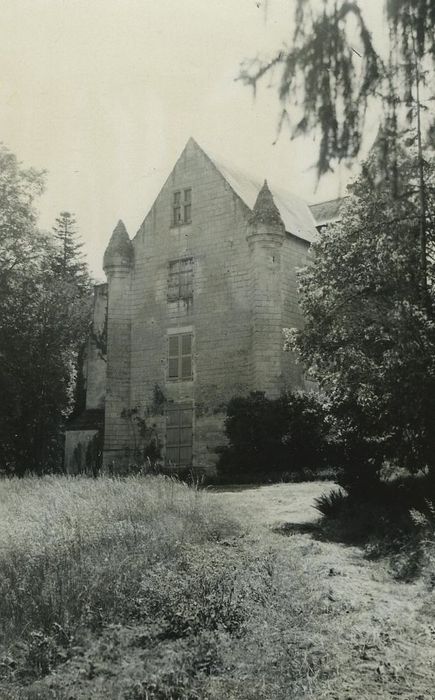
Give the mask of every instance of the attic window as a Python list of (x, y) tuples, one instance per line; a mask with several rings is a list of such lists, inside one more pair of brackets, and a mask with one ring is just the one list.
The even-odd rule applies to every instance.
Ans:
[(191, 188), (175, 191), (173, 197), (173, 218), (172, 222), (174, 226), (191, 223)]

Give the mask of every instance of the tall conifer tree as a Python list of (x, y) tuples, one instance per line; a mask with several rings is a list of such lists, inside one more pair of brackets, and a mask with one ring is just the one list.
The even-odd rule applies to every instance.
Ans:
[(56, 218), (53, 230), (56, 245), (53, 257), (53, 271), (65, 281), (74, 285), (81, 293), (85, 294), (89, 292), (91, 282), (87, 266), (83, 258), (82, 249), (83, 243), (79, 238), (76, 226), (77, 222), (73, 215), (65, 210)]

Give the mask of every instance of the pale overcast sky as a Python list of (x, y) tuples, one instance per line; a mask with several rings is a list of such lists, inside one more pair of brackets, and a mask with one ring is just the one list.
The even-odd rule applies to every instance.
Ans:
[[(41, 226), (49, 230), (61, 209), (75, 213), (93, 274), (104, 280), (101, 265), (103, 251), (118, 219), (122, 218), (133, 237), (190, 135), (205, 148), (258, 177), (267, 178), (312, 202), (341, 195), (350, 175), (345, 170), (322, 181), (316, 193), (314, 165), (317, 150), (311, 139), (291, 143), (284, 132), (274, 147), (278, 110), (276, 92), (265, 84), (254, 101), (250, 90), (235, 80), (242, 59), (276, 50), (290, 34), (293, 0), (267, 0), (267, 14), (262, 0), (42, 0), (2, 0), (0, 32), (0, 139), (26, 165), (48, 170), (47, 189), (39, 204)], [(362, 0), (365, 7), (382, 39), (382, 17), (377, 0)], [(377, 119), (372, 118), (373, 131), (377, 130)]]

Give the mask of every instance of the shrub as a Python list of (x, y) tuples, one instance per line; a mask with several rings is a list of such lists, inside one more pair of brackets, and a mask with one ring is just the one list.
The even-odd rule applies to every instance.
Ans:
[(329, 493), (325, 493), (314, 499), (315, 507), (325, 518), (334, 518), (339, 516), (348, 501), (348, 494), (343, 489), (340, 488), (336, 489), (332, 489)]
[(227, 482), (256, 482), (289, 480), (291, 473), (316, 472), (327, 466), (328, 456), (327, 434), (328, 429), (323, 408), (318, 398), (312, 394), (286, 393), (275, 399), (267, 398), (263, 392), (252, 392), (248, 397), (235, 397), (228, 402), (225, 429), (229, 445), (221, 450), (217, 469), (219, 478)]
[(348, 493), (339, 487), (315, 499), (315, 506), (324, 518), (319, 525), (323, 536), (339, 541), (364, 546), (367, 556), (371, 559), (386, 557), (394, 577), (401, 580), (411, 580), (422, 575), (431, 591), (435, 586), (435, 510), (434, 503), (435, 495), (434, 480), (431, 475), (403, 476), (378, 481), (371, 492), (353, 486)]

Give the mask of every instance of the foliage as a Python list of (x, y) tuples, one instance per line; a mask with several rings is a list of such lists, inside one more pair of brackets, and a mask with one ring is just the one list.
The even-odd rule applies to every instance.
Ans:
[(23, 169), (15, 157), (3, 147), (0, 152), (0, 391), (2, 398), (0, 413), (0, 470), (20, 474), (28, 470), (37, 472), (58, 468), (62, 460), (62, 429), (73, 404), (73, 390), (79, 351), (83, 344), (89, 320), (90, 300), (73, 280), (68, 280), (54, 271), (55, 248), (51, 239), (37, 231), (33, 202), (42, 190), (42, 173)]
[[(317, 167), (319, 176), (330, 170), (336, 162), (353, 160), (360, 150), (366, 114), (370, 99), (380, 101), (383, 108), (383, 125), (390, 138), (389, 162), (394, 162), (394, 145), (399, 131), (414, 121), (417, 114), (423, 108), (421, 90), (425, 85), (429, 68), (435, 65), (435, 12), (432, 0), (385, 0), (384, 4), (387, 29), (384, 45), (377, 52), (360, 3), (354, 0), (338, 3), (334, 0), (327, 0), (309, 3), (304, 0), (295, 0), (294, 30), (289, 42), (268, 59), (247, 61), (242, 67), (240, 77), (244, 83), (256, 89), (258, 83), (266, 76), (279, 74), (277, 92), (282, 105), (280, 124), (288, 123), (293, 137), (315, 130), (321, 132)], [(400, 119), (405, 109), (405, 120)]]
[[(435, 468), (435, 447), (433, 425), (435, 418), (435, 324), (430, 311), (423, 306), (420, 292), (418, 239), (419, 233), (418, 194), (415, 188), (413, 155), (402, 155), (400, 162), (403, 189), (407, 196), (397, 198), (388, 179), (380, 180), (376, 188), (370, 187), (378, 163), (374, 153), (351, 190), (343, 210), (341, 222), (325, 228), (314, 246), (313, 263), (300, 274), (300, 300), (306, 323), (303, 331), (287, 331), (287, 344), (297, 350), (312, 377), (319, 382), (326, 395), (341, 471), (340, 483), (346, 488), (359, 483), (360, 488), (370, 488), (386, 461), (415, 471)], [(428, 272), (430, 303), (433, 307), (433, 259), (429, 258)], [(427, 228), (428, 250), (434, 250), (435, 229)], [(433, 180), (434, 167), (427, 164), (427, 179)]]
[[(250, 61), (242, 68), (241, 79), (255, 89), (264, 76), (278, 73), (278, 92), (282, 107), (280, 127), (288, 120), (294, 136), (316, 130), (321, 133), (317, 168), (319, 177), (340, 161), (351, 163), (360, 151), (368, 106), (380, 105), (381, 125), (369, 165), (353, 188), (341, 222), (323, 232), (315, 251), (314, 267), (302, 276), (302, 303), (308, 327), (296, 338), (288, 336), (289, 345), (294, 346), (328, 395), (343, 486), (370, 492), (386, 459), (415, 471), (435, 467), (435, 444), (431, 427), (435, 418), (434, 385), (435, 308), (434, 303), (434, 169), (429, 160), (432, 151), (434, 122), (428, 108), (435, 58), (435, 11), (433, 1), (384, 0), (387, 40), (378, 52), (358, 0), (340, 3), (330, 0), (309, 3), (295, 0), (295, 28), (290, 42), (267, 61)], [(404, 155), (403, 144), (412, 150), (410, 155)]]
[(2, 438), (0, 452), (2, 465), (9, 471), (21, 473), (27, 470), (36, 471), (52, 468), (59, 463), (62, 446), (60, 432), (72, 401), (75, 353), (79, 341), (83, 339), (87, 326), (83, 302), (78, 300), (74, 290), (55, 279), (43, 267), (30, 275), (24, 274), (16, 277), (9, 295), (2, 300), (0, 329), (3, 372), (0, 376), (2, 403), (0, 429)]
[(8, 293), (9, 287), (13, 281), (13, 277), (18, 271), (25, 270), (36, 265), (40, 253), (36, 231), (36, 213), (33, 205), (35, 200), (43, 192), (44, 173), (31, 169), (23, 169), (16, 158), (4, 145), (0, 145), (0, 291), (1, 297)]
[(217, 467), (219, 477), (230, 483), (264, 481), (274, 481), (287, 478), (290, 473), (299, 473), (309, 470), (316, 472), (326, 464), (326, 437), (327, 429), (321, 404), (314, 395), (295, 394), (287, 393), (275, 399), (268, 399), (263, 392), (254, 392), (246, 397), (235, 397), (228, 402), (225, 424), (225, 431), (230, 445), (222, 449)]

